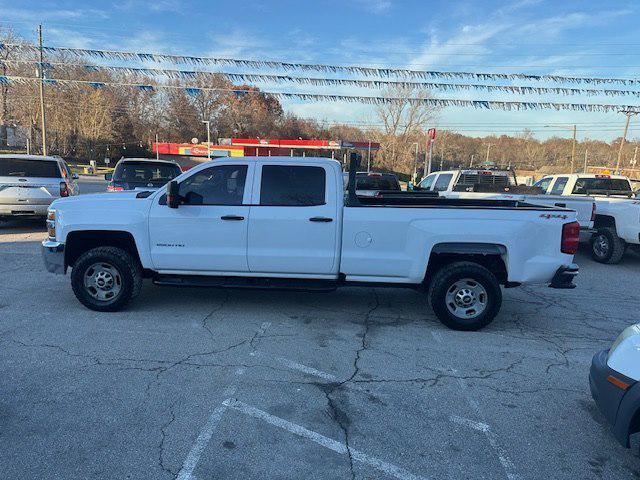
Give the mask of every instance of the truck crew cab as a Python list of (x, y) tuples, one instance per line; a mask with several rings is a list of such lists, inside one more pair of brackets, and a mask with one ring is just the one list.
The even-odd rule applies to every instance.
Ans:
[(488, 325), (500, 310), (502, 297), (501, 286), (511, 287), (523, 284), (545, 284), (557, 288), (574, 288), (572, 281), (578, 270), (572, 259), (578, 244), (579, 226), (572, 211), (505, 201), (432, 198), (399, 195), (391, 199), (356, 195), (357, 159), (351, 161), (348, 192), (345, 196), (340, 162), (324, 158), (296, 157), (246, 157), (211, 161), (185, 172), (161, 190), (94, 195), (56, 201), (49, 210), (49, 237), (43, 244), (44, 261), (49, 272), (64, 273), (71, 267), (71, 283), (78, 300), (90, 309), (101, 311), (117, 311), (140, 292), (143, 277), (151, 278), (156, 284), (230, 287), (295, 288), (326, 290), (342, 286), (386, 286), (427, 288), (434, 312), (443, 323), (453, 329), (476, 330)]

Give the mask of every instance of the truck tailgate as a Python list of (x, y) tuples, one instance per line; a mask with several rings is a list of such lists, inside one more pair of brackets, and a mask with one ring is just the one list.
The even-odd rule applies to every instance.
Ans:
[(48, 205), (54, 200), (59, 197), (61, 179), (41, 178), (28, 178), (0, 177), (0, 204), (5, 205), (18, 205), (22, 204), (33, 205)]
[(580, 223), (581, 229), (589, 229), (593, 228), (593, 221), (592, 216), (594, 211), (595, 199), (587, 196), (582, 197), (578, 196), (544, 195), (525, 195), (525, 202), (536, 205), (542, 205), (546, 206), (567, 208), (577, 213), (577, 221)]

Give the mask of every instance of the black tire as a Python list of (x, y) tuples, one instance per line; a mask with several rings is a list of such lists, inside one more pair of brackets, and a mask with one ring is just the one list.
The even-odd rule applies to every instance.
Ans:
[[(96, 247), (82, 254), (75, 262), (71, 275), (72, 288), (78, 300), (89, 309), (104, 312), (111, 312), (121, 310), (128, 302), (139, 294), (142, 286), (142, 270), (138, 260), (125, 250), (115, 247)], [(110, 282), (118, 286), (118, 292), (109, 298), (99, 299), (95, 295), (104, 294), (104, 289), (101, 293), (94, 287), (86, 287), (85, 282), (85, 275), (90, 274), (89, 270), (97, 265), (105, 266), (108, 275), (112, 274), (111, 278), (118, 281)], [(107, 289), (106, 295), (110, 294)], [(115, 291), (115, 286), (111, 291)]]
[[(474, 331), (481, 329), (491, 323), (500, 310), (502, 299), (502, 293), (500, 285), (494, 274), (486, 268), (476, 263), (470, 262), (455, 262), (439, 269), (431, 281), (429, 293), (430, 301), (433, 311), (442, 323), (453, 330)], [(446, 299), (449, 293), (455, 297), (461, 293), (463, 302), (470, 297), (476, 298), (476, 303), (467, 307), (461, 307)], [(467, 279), (472, 281), (467, 282), (472, 290), (478, 288), (473, 286), (474, 281), (484, 292), (479, 295), (474, 294), (466, 295), (464, 289), (459, 289), (456, 285)], [(458, 315), (451, 310), (464, 309), (469, 316)], [(484, 296), (484, 307), (481, 301)], [(482, 312), (478, 312), (482, 306)]]
[(590, 240), (590, 245), (592, 258), (599, 263), (610, 264), (615, 264), (620, 262), (626, 250), (626, 242), (619, 237), (614, 227), (601, 227), (592, 236)]

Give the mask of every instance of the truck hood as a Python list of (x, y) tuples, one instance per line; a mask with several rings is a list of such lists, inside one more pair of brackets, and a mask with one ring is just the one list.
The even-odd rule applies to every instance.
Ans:
[(142, 190), (133, 191), (111, 192), (98, 193), (62, 198), (57, 200), (52, 203), (52, 208), (59, 209), (65, 209), (86, 208), (87, 205), (107, 205), (115, 207), (140, 202), (145, 200), (145, 198), (137, 198), (137, 196)]

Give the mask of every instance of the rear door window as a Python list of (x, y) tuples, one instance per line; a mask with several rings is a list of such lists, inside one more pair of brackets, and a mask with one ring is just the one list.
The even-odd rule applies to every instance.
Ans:
[(312, 206), (325, 204), (326, 178), (325, 168), (313, 166), (291, 166), (263, 165), (260, 192), (260, 205), (265, 206)]
[(453, 177), (453, 174), (448, 173), (450, 174), (440, 174), (437, 179), (434, 186), (433, 190), (436, 191), (446, 191)]
[(549, 193), (549, 194), (554, 195), (561, 195), (568, 181), (568, 177), (561, 176), (563, 177), (557, 177), (555, 182), (552, 187)]
[(37, 160), (14, 158), (0, 158), (0, 176), (17, 177), (28, 177), (51, 178), (61, 178), (61, 172), (57, 161), (49, 160)]

